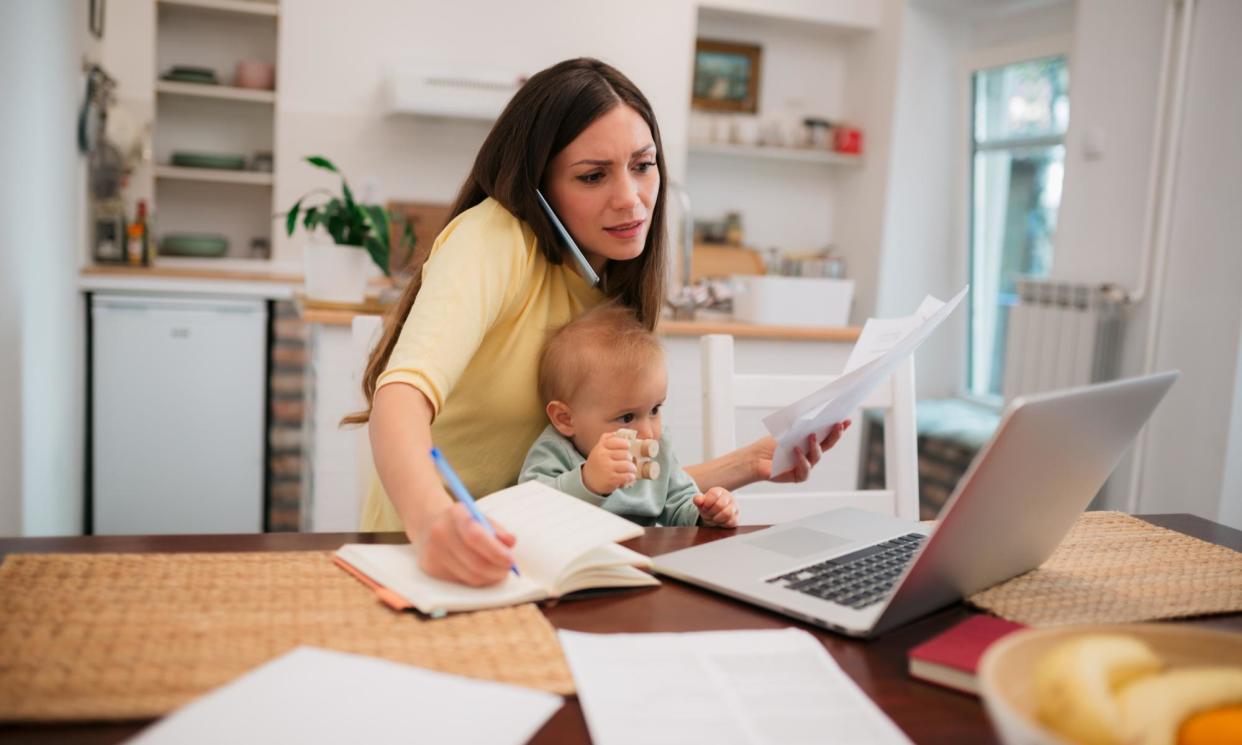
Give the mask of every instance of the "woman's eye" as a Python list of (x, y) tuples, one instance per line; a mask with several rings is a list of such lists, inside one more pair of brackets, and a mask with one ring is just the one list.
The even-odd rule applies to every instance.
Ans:
[(653, 160), (652, 162), (645, 162), (637, 164), (635, 167), (641, 173), (646, 173), (652, 168), (656, 166), (656, 164)]
[(601, 179), (604, 175), (600, 172), (592, 172), (579, 176), (579, 180), (589, 184), (594, 183)]
[(635, 419), (634, 414), (628, 413), (621, 416), (616, 420), (625, 423), (630, 423)]

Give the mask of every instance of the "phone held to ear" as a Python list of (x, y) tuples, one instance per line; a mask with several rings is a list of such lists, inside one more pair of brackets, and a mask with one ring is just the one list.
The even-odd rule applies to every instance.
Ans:
[(536, 195), (539, 202), (549, 219), (561, 237), (562, 241), (577, 263), (583, 274), (593, 286), (599, 284), (600, 279), (591, 266), (543, 195), (540, 190), (536, 189)]

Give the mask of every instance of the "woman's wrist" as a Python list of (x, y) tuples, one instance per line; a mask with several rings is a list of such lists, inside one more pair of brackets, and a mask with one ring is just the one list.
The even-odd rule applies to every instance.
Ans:
[(448, 498), (446, 494), (442, 494), (443, 499), (434, 499), (430, 504), (426, 504), (414, 506), (410, 512), (402, 516), (402, 521), (407, 537), (416, 549), (425, 541), (430, 525), (452, 506), (452, 500)]

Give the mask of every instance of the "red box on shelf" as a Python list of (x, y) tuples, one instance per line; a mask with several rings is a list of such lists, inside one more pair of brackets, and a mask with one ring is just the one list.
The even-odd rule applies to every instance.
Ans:
[(849, 154), (861, 154), (863, 147), (863, 131), (857, 128), (846, 126), (839, 126), (833, 129), (833, 149), (838, 152)]

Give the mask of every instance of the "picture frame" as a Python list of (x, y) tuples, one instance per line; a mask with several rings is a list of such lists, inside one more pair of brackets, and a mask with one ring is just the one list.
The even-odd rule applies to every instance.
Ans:
[(692, 108), (706, 111), (744, 113), (757, 113), (762, 50), (759, 45), (700, 38), (696, 42), (692, 91)]

